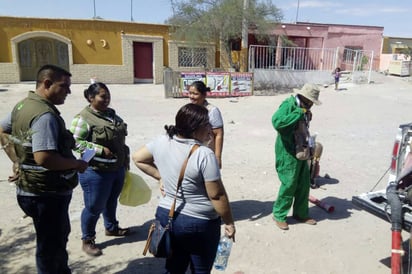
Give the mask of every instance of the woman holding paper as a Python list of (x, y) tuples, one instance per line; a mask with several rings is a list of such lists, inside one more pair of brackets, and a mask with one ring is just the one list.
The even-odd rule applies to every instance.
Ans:
[(127, 125), (116, 113), (109, 105), (111, 100), (110, 92), (105, 84), (98, 82), (90, 85), (84, 92), (84, 96), (89, 104), (77, 115), (73, 119), (70, 129), (76, 141), (76, 151), (82, 154), (83, 157), (88, 155), (90, 149), (95, 150), (95, 155), (91, 159), (89, 163), (89, 167), (83, 174), (79, 174), (79, 179), (83, 192), (84, 202), (85, 206), (81, 214), (82, 246), (83, 251), (89, 255), (94, 256), (98, 256), (103, 253), (95, 244), (96, 229), (96, 224), (101, 213), (103, 216), (106, 236), (125, 236), (129, 233), (129, 229), (120, 228), (116, 216), (116, 212), (119, 196), (124, 182), (125, 172), (129, 165), (129, 149), (125, 143), (125, 138), (127, 135)]

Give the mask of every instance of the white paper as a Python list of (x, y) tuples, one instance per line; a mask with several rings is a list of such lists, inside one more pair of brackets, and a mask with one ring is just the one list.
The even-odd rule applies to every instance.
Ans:
[(83, 154), (81, 159), (86, 162), (88, 162), (94, 157), (96, 153), (94, 149), (86, 149)]

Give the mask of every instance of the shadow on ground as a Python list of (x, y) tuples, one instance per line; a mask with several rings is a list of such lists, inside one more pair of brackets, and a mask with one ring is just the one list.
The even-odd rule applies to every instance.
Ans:
[[(128, 262), (127, 265), (123, 262), (118, 262), (103, 266), (97, 266), (88, 262), (96, 258), (91, 257), (84, 261), (80, 261), (73, 263), (70, 265), (74, 273), (82, 273), (97, 274), (104, 273), (127, 274), (139, 274), (162, 273), (164, 269), (165, 260), (161, 258), (156, 258), (148, 253), (146, 257), (134, 259)], [(128, 243), (133, 243), (141, 241), (146, 241), (148, 229), (152, 221), (151, 219), (140, 226), (136, 226), (130, 227), (131, 233), (128, 237), (115, 237), (103, 242), (99, 242), (98, 246), (102, 249), (103, 253), (105, 248), (112, 246), (120, 245)], [(143, 250), (133, 250), (129, 251), (135, 253), (137, 257), (142, 255)], [(113, 268), (122, 270), (113, 273)]]
[[(405, 253), (402, 257), (402, 268), (401, 273), (412, 273), (412, 257), (410, 243), (410, 239), (406, 239), (402, 244), (402, 247), (405, 252)], [(390, 269), (391, 269), (391, 258), (390, 256), (380, 260), (381, 263)], [(391, 251), (390, 247), (388, 247), (388, 253), (392, 252)], [(390, 231), (388, 231), (388, 237), (389, 235)]]
[(146, 241), (147, 237), (147, 232), (148, 232), (151, 221), (149, 221), (140, 226), (135, 226), (129, 227), (130, 229), (130, 234), (126, 237), (116, 237), (110, 238), (110, 240), (100, 242), (98, 246), (102, 249), (103, 253), (106, 247), (114, 246), (129, 243), (133, 243), (142, 241)]
[[(159, 273), (163, 273), (164, 269), (165, 259), (152, 257), (151, 255), (146, 257), (133, 260), (127, 263), (127, 265), (124, 263), (116, 263), (104, 266), (99, 267), (95, 266), (91, 266), (87, 261), (77, 262), (71, 265), (72, 270), (74, 274), (76, 273), (81, 274), (81, 273), (96, 274), (106, 273), (123, 274), (142, 274)], [(123, 268), (123, 269), (113, 273), (113, 268)], [(89, 259), (92, 260), (93, 258)]]
[(273, 201), (267, 201), (247, 200), (242, 200), (238, 201), (230, 202), (232, 211), (235, 221), (245, 220), (254, 221), (269, 215), (271, 214), (273, 205)]
[[(35, 244), (35, 234), (32, 228), (32, 224), (30, 223), (23, 226), (18, 227), (14, 227), (13, 230), (7, 232), (3, 230), (0, 236), (0, 273), (34, 273), (37, 271), (35, 270), (34, 253), (33, 248)], [(18, 261), (23, 258), (27, 258), (28, 257), (33, 257), (33, 263), (29, 265), (25, 265), (18, 268), (16, 268), (16, 264), (14, 264), (14, 261)]]
[(324, 208), (320, 206), (314, 206), (314, 204), (310, 207), (309, 212), (310, 216), (320, 222), (323, 220), (337, 220), (349, 218), (352, 214), (351, 211), (353, 208), (352, 201), (344, 198), (333, 197), (329, 196), (328, 197), (322, 198), (321, 202), (334, 208), (332, 212), (329, 212)]
[(130, 262), (125, 269), (115, 273), (116, 274), (132, 274), (136, 273), (138, 274), (159, 273), (163, 273), (164, 269), (165, 259), (160, 258), (148, 257), (144, 257), (146, 258), (137, 259)]
[(339, 183), (339, 180), (335, 178), (330, 177), (330, 175), (329, 174), (325, 174), (322, 178), (322, 176), (319, 176), (315, 178), (315, 182), (318, 186), (329, 185), (335, 184)]

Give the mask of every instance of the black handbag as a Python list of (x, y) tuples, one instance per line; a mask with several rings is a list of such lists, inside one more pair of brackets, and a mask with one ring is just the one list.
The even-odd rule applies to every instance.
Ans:
[(189, 158), (193, 153), (200, 145), (195, 144), (192, 148), (188, 156), (185, 160), (182, 166), (179, 177), (178, 184), (177, 184), (175, 197), (169, 212), (167, 225), (163, 227), (158, 220), (154, 220), (151, 225), (149, 229), (148, 235), (143, 253), (144, 257), (146, 255), (148, 250), (153, 256), (162, 258), (166, 258), (170, 257), (172, 253), (171, 238), (172, 225), (176, 202), (178, 191), (181, 186), (187, 164)]

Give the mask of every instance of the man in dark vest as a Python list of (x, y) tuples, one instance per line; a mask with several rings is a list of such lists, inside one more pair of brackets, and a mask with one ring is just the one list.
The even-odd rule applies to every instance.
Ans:
[(83, 172), (88, 166), (86, 162), (76, 159), (71, 152), (75, 144), (72, 135), (66, 128), (64, 121), (55, 105), (63, 104), (68, 94), (70, 94), (71, 74), (64, 69), (51, 65), (45, 65), (39, 69), (37, 76), (36, 91), (29, 91), (28, 96), (16, 104), (12, 111), (0, 124), (0, 133), (9, 134), (9, 145), (13, 145), (18, 160), (17, 201), (24, 213), (32, 218), (36, 233), (36, 261), (38, 273), (59, 274), (71, 273), (68, 263), (68, 255), (66, 249), (70, 228), (68, 210), (73, 188), (77, 186), (78, 182), (77, 172)]

